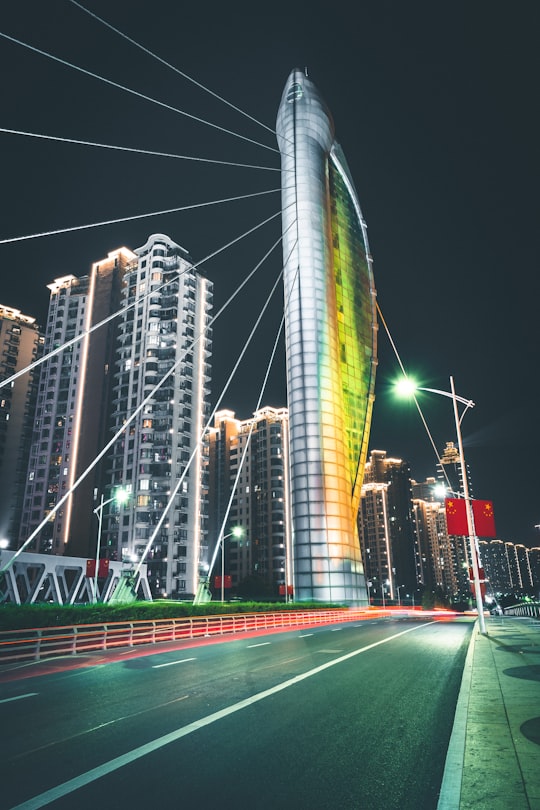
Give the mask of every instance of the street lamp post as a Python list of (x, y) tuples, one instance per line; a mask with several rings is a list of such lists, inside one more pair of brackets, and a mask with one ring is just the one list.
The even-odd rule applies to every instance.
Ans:
[(221, 602), (224, 602), (224, 592), (225, 588), (224, 583), (224, 571), (225, 549), (225, 540), (232, 536), (238, 539), (243, 536), (244, 531), (242, 527), (238, 526), (233, 528), (231, 532), (226, 535), (221, 537)]
[[(474, 589), (480, 628), (481, 633), (485, 635), (486, 631), (480, 582), (478, 560), (476, 537), (471, 499), (470, 499), (464, 454), (461, 430), (461, 420), (459, 416), (453, 377), (450, 375), (450, 383), (452, 395), (460, 461), (462, 477), (463, 492), (466, 504), (467, 524), (469, 536), (469, 541), (472, 571), (473, 570)], [(468, 402), (463, 415), (469, 406)], [(475, 403), (470, 403), (471, 407)]]
[[(461, 422), (466, 411), (474, 406), (474, 402), (456, 394), (453, 377), (450, 375), (450, 392), (430, 388), (416, 387), (413, 382), (405, 378), (402, 388), (409, 393), (414, 393), (415, 390), (438, 394), (452, 399), (458, 445), (464, 499), (466, 507), (467, 525), (469, 537), (469, 550), (473, 574), (474, 590), (480, 629), (481, 634), (486, 635), (486, 629), (483, 610), (483, 604), (480, 583), (477, 546), (472, 505), (469, 492), (466, 466), (464, 455), (461, 428)], [(465, 407), (460, 417), (458, 409), (458, 402)]]
[(225, 535), (220, 532), (211, 560), (208, 566), (205, 565), (205, 574), (201, 575), (196, 593), (193, 602), (194, 605), (205, 603), (211, 600), (210, 584), (212, 574), (217, 557), (218, 552), (221, 550), (222, 555), (221, 566), (222, 577), (221, 582), (221, 598), (224, 602), (224, 541), (231, 536), (240, 537), (244, 534), (244, 529), (240, 526), (232, 528), (232, 531)]
[(111, 498), (104, 500), (104, 496), (102, 492), (100, 503), (93, 511), (98, 517), (98, 528), (94, 577), (94, 584), (93, 603), (97, 603), (98, 599), (98, 571), (100, 556), (102, 531), (103, 509), (104, 507), (114, 501), (121, 503), (125, 502), (129, 496), (129, 494), (126, 490), (119, 488)]

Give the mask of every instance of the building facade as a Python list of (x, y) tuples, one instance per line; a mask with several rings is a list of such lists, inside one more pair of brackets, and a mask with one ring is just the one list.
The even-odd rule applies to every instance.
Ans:
[(240, 537), (229, 536), (224, 545), (224, 573), (230, 577), (230, 585), (234, 590), (248, 579), (253, 579), (252, 588), (256, 590), (258, 580), (261, 585), (261, 591), (273, 597), (290, 593), (292, 582), (291, 540), (289, 502), (289, 488), (288, 413), (286, 408), (264, 407), (255, 412), (251, 419), (237, 420), (233, 412), (224, 410), (216, 412), (214, 426), (209, 434), (209, 547), (214, 546), (222, 534), (226, 538), (236, 526), (243, 530)]
[(448, 534), (444, 502), (449, 482), (429, 478), (422, 482), (412, 482), (415, 541), (420, 553), (418, 557), (421, 574), (419, 581), (430, 591), (442, 591), (445, 596), (453, 601), (463, 602), (471, 598), (471, 592), (468, 572), (469, 568), (468, 538), (452, 536)]
[(381, 598), (383, 588), (392, 599), (400, 599), (401, 593), (413, 593), (417, 586), (416, 556), (413, 527), (411, 478), (408, 464), (401, 459), (387, 457), (386, 451), (372, 450), (366, 464), (359, 517), (359, 528), (362, 550), (366, 572), (372, 583), (378, 582), (378, 591)]
[[(0, 388), (0, 540), (6, 541), (5, 547), (15, 549), (18, 539), (33, 425), (39, 370), (34, 369)], [(43, 338), (33, 317), (22, 314), (19, 310), (0, 304), (0, 382), (6, 381), (15, 374), (31, 365), (41, 354), (43, 347)]]
[(121, 434), (114, 445), (109, 461), (107, 501), (120, 489), (130, 497), (121, 504), (112, 499), (104, 516), (103, 554), (111, 558), (148, 563), (148, 582), (154, 595), (189, 598), (196, 593), (201, 565), (207, 558), (207, 470), (204, 437), (209, 411), (211, 337), (212, 283), (194, 267), (187, 251), (164, 234), (154, 234), (135, 252), (136, 258), (125, 277), (120, 334), (117, 350), (113, 406), (113, 431)]
[(513, 593), (520, 595), (539, 596), (540, 584), (540, 548), (528, 548), (522, 544), (516, 544), (496, 539), (488, 541), (484, 540), (479, 540), (479, 550), (487, 581), (487, 594), (492, 593), (496, 596), (506, 593)]
[[(95, 554), (97, 530), (95, 515), (95, 493), (102, 488), (103, 465), (98, 465), (77, 485), (79, 480), (106, 443), (117, 319), (92, 332), (91, 328), (118, 310), (123, 274), (135, 255), (122, 247), (93, 265), (89, 274), (81, 277), (70, 275), (55, 279), (49, 286), (50, 296), (44, 351), (51, 355), (40, 367), (39, 386), (19, 538), (19, 545), (23, 544), (47, 516), (51, 516), (26, 550), (81, 557)], [(73, 494), (62, 500), (74, 488)]]
[(357, 520), (372, 413), (376, 362), (376, 322), (375, 293), (366, 227), (343, 152), (335, 139), (331, 116), (313, 83), (299, 70), (293, 70), (287, 80), (278, 113), (277, 133), (282, 163), (282, 210), (287, 378), (291, 455), (291, 498), (295, 597), (298, 601), (313, 600), (362, 604), (368, 601), (357, 527)]

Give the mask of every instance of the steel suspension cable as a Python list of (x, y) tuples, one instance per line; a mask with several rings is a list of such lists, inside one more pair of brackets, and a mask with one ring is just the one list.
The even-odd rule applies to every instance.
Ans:
[(15, 237), (0, 240), (0, 244), (9, 244), (22, 241), (54, 235), (99, 227), (124, 222), (131, 221), (190, 210), (236, 201), (258, 197), (278, 192), (282, 189), (271, 189), (265, 191), (236, 196), (212, 201), (147, 213), (107, 220), (100, 222), (47, 231)]
[[(169, 282), (167, 282), (153, 290), (149, 290), (129, 304), (110, 315), (87, 330), (82, 332), (47, 354), (36, 360), (26, 367), (20, 370), (4, 380), (0, 382), (0, 389), (16, 380), (19, 377), (31, 371), (51, 358), (73, 345), (82, 340), (96, 330), (105, 325), (141, 302), (146, 298), (162, 289)], [(282, 211), (279, 211), (264, 220), (257, 225), (246, 231), (226, 244), (191, 266), (195, 269), (216, 256), (228, 248), (240, 241), (280, 215)]]
[[(436, 456), (438, 463), (447, 482), (449, 488), (451, 491), (451, 486), (449, 478), (443, 464), (429, 427), (417, 398), (413, 391), (412, 395), (417, 409), (424, 427)], [(407, 378), (407, 374), (399, 354), (379, 305), (377, 301), (377, 311), (382, 322), (388, 338), (397, 360), (404, 377)]]
[[(204, 336), (204, 332), (197, 336), (181, 354), (178, 359), (165, 374), (120, 427), (109, 441), (96, 456), (70, 488), (54, 506), (10, 559), (4, 567), (0, 568), (0, 573), (11, 567), (16, 559), (35, 538), (51, 518), (59, 510), (72, 494), (125, 431), (138, 414), (145, 408), (165, 382), (176, 370), (186, 355)], [(217, 313), (206, 326), (205, 332), (216, 320), (230, 304), (249, 280), (260, 267), (265, 259), (280, 242), (282, 237), (280, 236), (260, 262), (250, 273), (247, 279), (242, 282)]]
[(186, 117), (192, 120), (255, 145), (273, 152), (278, 153), (278, 149), (269, 146), (243, 135), (184, 111), (166, 103), (153, 98), (133, 89), (81, 67), (30, 44), (0, 31), (0, 37), (12, 42), (59, 63), (128, 93)]
[(280, 172), (280, 168), (233, 162), (194, 156), (190, 156), (116, 145), (107, 144), (70, 138), (56, 136), (0, 127), (0, 132), (8, 134), (20, 135), (38, 139), (88, 146), (140, 154), (178, 159), (212, 164), (269, 171)]
[(207, 87), (176, 67), (160, 57), (156, 54), (93, 12), (88, 9), (76, 0), (70, 0), (71, 3), (92, 17), (141, 50), (198, 87), (242, 115), (271, 133), (275, 135), (275, 130), (269, 127)]
[[(146, 558), (152, 546), (181, 486), (195, 458), (200, 451), (200, 447), (216, 413), (220, 406), (241, 362), (251, 343), (267, 308), (283, 275), (282, 269), (275, 282), (267, 298), (235, 363), (212, 411), (205, 425), (202, 430), (196, 446), (193, 451), (172, 492), (161, 516), (147, 544), (135, 571), (135, 578), (137, 577)], [(277, 342), (283, 323), (283, 317), (281, 324), (264, 381), (261, 396), (264, 391), (277, 346)], [(282, 235), (279, 238), (261, 260), (253, 272), (257, 270), (275, 248), (282, 240)], [(230, 502), (226, 511), (225, 523), (230, 510)], [(260, 407), (260, 397), (258, 403), (256, 410)], [(233, 494), (236, 487), (236, 481), (233, 488)], [(249, 437), (246, 444), (249, 444)], [(239, 471), (242, 465), (241, 461)]]

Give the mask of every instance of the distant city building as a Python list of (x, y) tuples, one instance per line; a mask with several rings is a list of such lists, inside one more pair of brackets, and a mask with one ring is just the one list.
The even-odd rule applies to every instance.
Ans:
[(540, 549), (536, 548), (529, 549), (522, 544), (516, 544), (499, 540), (479, 540), (480, 556), (488, 582), (487, 589), (488, 594), (492, 592), (497, 595), (504, 593), (515, 593), (521, 595), (539, 596), (540, 582), (540, 571), (539, 567), (540, 555)]
[(540, 547), (534, 547), (529, 549), (529, 561), (533, 580), (534, 596), (538, 599), (540, 599)]
[[(252, 418), (241, 421), (235, 418), (234, 411), (223, 410), (216, 413), (213, 427), (209, 434), (209, 490), (210, 494), (209, 545), (212, 550), (222, 533), (226, 537), (234, 527), (241, 527), (244, 531), (241, 537), (230, 536), (225, 542), (224, 573), (231, 578), (231, 586), (235, 588), (248, 578), (257, 576), (274, 596), (285, 595), (285, 585), (292, 584), (289, 504), (288, 411), (284, 408), (264, 407), (255, 412)], [(213, 576), (221, 574), (218, 556), (218, 569), (212, 571)], [(229, 503), (231, 507), (226, 520)]]
[(125, 276), (120, 333), (117, 349), (113, 407), (113, 431), (127, 427), (113, 447), (109, 460), (108, 500), (121, 488), (131, 496), (123, 503), (111, 502), (104, 517), (103, 534), (103, 554), (111, 558), (138, 561), (147, 553), (148, 579), (154, 595), (165, 595), (175, 598), (189, 598), (196, 593), (201, 565), (207, 560), (207, 524), (208, 492), (206, 458), (203, 438), (209, 411), (208, 397), (210, 380), (212, 283), (194, 267), (188, 252), (164, 234), (154, 234), (135, 252), (136, 258)]
[(370, 602), (378, 601), (382, 603), (387, 599), (394, 600), (397, 594), (396, 585), (394, 574), (395, 568), (393, 560), (389, 518), (388, 491), (388, 484), (371, 482), (363, 485), (359, 514), (359, 530), (362, 548), (362, 552)]
[(482, 566), (488, 581), (487, 590), (488, 595), (491, 591), (499, 593), (513, 591), (508, 563), (507, 554), (507, 550), (502, 540), (479, 540), (479, 550)]
[(342, 151), (335, 139), (331, 116), (313, 83), (299, 70), (293, 70), (287, 81), (278, 111), (277, 134), (282, 160), (282, 212), (287, 381), (291, 452), (291, 509), (292, 513), (295, 598), (299, 601), (313, 600), (365, 605), (367, 596), (356, 518), (360, 504), (364, 465), (366, 459), (374, 396), (377, 327), (373, 275), (366, 229), (354, 185)]
[[(33, 425), (38, 374), (37, 369), (20, 376), (12, 382), (0, 388), (0, 540), (8, 541), (8, 548), (15, 549), (17, 544)], [(25, 315), (11, 307), (0, 305), (0, 381), (5, 381), (28, 366), (42, 354), (43, 338), (33, 317)]]
[(448, 536), (444, 502), (447, 486), (434, 478), (427, 478), (425, 482), (412, 481), (414, 520), (416, 543), (418, 550), (418, 566), (421, 573), (421, 581), (428, 590), (441, 589), (447, 597), (463, 600), (470, 598), (468, 538)]
[[(441, 484), (447, 488), (451, 494), (456, 495), (463, 492), (462, 471), (458, 447), (452, 442), (447, 442), (437, 467), (437, 477)], [(469, 468), (466, 464), (468, 490), (471, 498), (473, 497), (473, 492)]]
[(27, 550), (54, 554), (84, 557), (95, 554), (97, 523), (93, 513), (95, 492), (102, 486), (102, 465), (96, 466), (58, 510), (53, 515), (53, 510), (86, 470), (106, 442), (114, 350), (117, 319), (87, 335), (90, 328), (118, 310), (123, 273), (135, 255), (125, 248), (119, 248), (93, 264), (89, 276), (66, 275), (49, 284), (50, 296), (44, 351), (48, 354), (67, 345), (40, 366), (39, 387), (19, 539), (21, 546), (48, 514), (52, 516)]
[(417, 566), (412, 517), (412, 497), (410, 468), (404, 460), (387, 457), (386, 451), (372, 450), (365, 471), (361, 502), (358, 517), (362, 551), (366, 573), (372, 583), (379, 580), (379, 591), (388, 587), (392, 599), (397, 597), (399, 587), (401, 593), (411, 593), (417, 588)]

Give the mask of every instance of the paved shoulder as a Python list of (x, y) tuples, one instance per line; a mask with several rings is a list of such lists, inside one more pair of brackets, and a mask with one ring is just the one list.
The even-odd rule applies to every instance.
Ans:
[(438, 810), (478, 810), (485, 808), (491, 810), (540, 810), (540, 622), (528, 618), (499, 617), (487, 619), (487, 635), (483, 636), (474, 630), (465, 666), (452, 737), (448, 753)]

